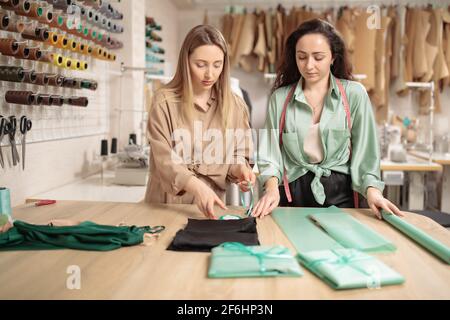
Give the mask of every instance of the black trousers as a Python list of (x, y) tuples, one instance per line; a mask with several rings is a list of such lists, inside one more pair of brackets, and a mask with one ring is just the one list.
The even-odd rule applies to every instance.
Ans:
[(349, 175), (332, 171), (330, 177), (321, 177), (320, 180), (323, 186), (326, 197), (325, 201), (323, 205), (317, 203), (311, 189), (311, 183), (315, 176), (311, 171), (296, 180), (290, 183), (289, 186), (292, 198), (292, 203), (288, 202), (284, 188), (284, 186), (279, 186), (280, 196), (280, 207), (328, 207), (333, 205), (342, 208), (354, 208), (354, 194), (352, 188), (351, 176)]

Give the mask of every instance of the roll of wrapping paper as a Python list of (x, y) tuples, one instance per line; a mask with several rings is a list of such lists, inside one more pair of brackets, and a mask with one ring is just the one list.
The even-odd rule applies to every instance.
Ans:
[(35, 85), (40, 85), (44, 86), (49, 84), (49, 78), (46, 73), (35, 73), (36, 77)]
[(86, 107), (88, 106), (88, 98), (86, 97), (69, 97), (71, 98), (66, 98), (65, 101), (67, 104), (75, 106)]
[(78, 47), (77, 50), (78, 48), (77, 52), (83, 54), (83, 53), (85, 49), (86, 44), (82, 42), (80, 42)]
[(19, 45), (15, 39), (5, 38), (0, 38), (0, 53), (7, 56), (12, 56), (16, 55), (19, 49)]
[(70, 67), (70, 69), (75, 70), (80, 70), (81, 66), (81, 62), (80, 61), (76, 59), (72, 59), (72, 63)]
[(42, 62), (49, 63), (53, 63), (53, 53), (47, 52), (48, 53), (43, 53), (39, 61)]
[(21, 33), (23, 32), (25, 28), (25, 24), (21, 21), (17, 20), (12, 20), (10, 17), (10, 21), (8, 26), (6, 30), (12, 32), (17, 33)]
[(0, 222), (0, 226), (4, 225), (9, 221), (11, 221), (12, 217), (12, 210), (11, 205), (10, 190), (6, 188), (2, 187), (0, 187), (0, 215), (1, 219)]
[(116, 61), (116, 55), (111, 53), (109, 53), (108, 56), (108, 60), (112, 61)]
[(69, 77), (65, 77), (63, 81), (63, 85), (61, 86), (68, 88), (74, 88), (75, 86), (76, 80), (73, 78)]
[(73, 1), (69, 0), (54, 0), (50, 2), (52, 3), (54, 8), (60, 10), (65, 11), (67, 10), (69, 5), (71, 5)]
[(0, 28), (4, 30), (7, 30), (9, 26), (10, 20), (9, 16), (5, 13), (0, 13)]
[(34, 102), (34, 96), (33, 92), (29, 91), (7, 91), (5, 95), (5, 99), (7, 103), (16, 104), (28, 105), (32, 105)]
[(71, 69), (74, 62), (72, 58), (63, 56), (63, 61), (62, 66), (67, 69)]
[(85, 61), (78, 61), (80, 62), (80, 66), (79, 70), (84, 71), (88, 69), (88, 63)]
[(450, 264), (450, 248), (441, 242), (435, 239), (420, 229), (409, 223), (404, 219), (392, 214), (382, 211), (383, 219), (400, 231), (409, 237), (422, 246), (435, 255), (440, 258), (448, 264)]
[(43, 8), (41, 7), (40, 3), (36, 2), (32, 2), (31, 4), (29, 1), (27, 5), (28, 11), (24, 10), (17, 10), (15, 11), (17, 15), (28, 16), (26, 17), (33, 18), (38, 18), (42, 13)]
[(47, 74), (49, 80), (48, 85), (57, 87), (61, 87), (63, 85), (64, 77), (60, 75), (54, 74)]
[(26, 83), (35, 84), (37, 78), (35, 72), (31, 70), (29, 71), (24, 71), (24, 78), (23, 82)]
[(92, 55), (93, 51), (93, 47), (91, 45), (87, 44), (86, 44), (84, 49), (82, 53), (85, 55)]
[(34, 47), (36, 48), (30, 48), (29, 51), (29, 55), (28, 59), (36, 61), (41, 59), (42, 55), (42, 51), (38, 48)]
[(49, 105), (47, 106), (53, 105), (53, 99), (51, 95), (47, 94), (38, 94), (38, 95), (41, 99), (41, 104), (44, 105)]
[(33, 96), (34, 102), (33, 100), (33, 105), (42, 105), (43, 98), (42, 98), (40, 94), (34, 93), (33, 92)]
[(13, 56), (19, 59), (28, 59), (30, 54), (30, 50), (25, 43), (23, 43), (19, 45), (19, 48), (17, 54)]
[[(57, 37), (57, 41), (55, 45), (58, 48), (66, 49), (68, 46), (68, 40), (66, 36), (61, 34), (58, 34)], [(54, 41), (53, 39), (52, 42)]]
[(1, 2), (0, 0), (0, 5), (3, 9), (10, 10), (15, 10), (20, 5), (20, 1), (16, 0), (10, 0), (6, 1), (2, 0)]
[(102, 59), (103, 57), (103, 49), (100, 47), (95, 47), (93, 51), (93, 56), (97, 58)]
[(63, 96), (57, 95), (51, 95), (52, 101), (52, 105), (61, 106), (63, 105), (64, 101), (64, 100)]
[(25, 76), (24, 74), (24, 70), (22, 67), (10, 66), (0, 66), (0, 80), (6, 81), (17, 82), (21, 82), (23, 81)]

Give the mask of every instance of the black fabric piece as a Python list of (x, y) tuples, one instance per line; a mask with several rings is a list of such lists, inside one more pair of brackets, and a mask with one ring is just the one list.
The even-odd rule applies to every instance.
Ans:
[(280, 207), (328, 207), (333, 205), (340, 208), (354, 208), (354, 203), (351, 176), (349, 175), (332, 171), (329, 177), (322, 176), (320, 180), (324, 188), (326, 198), (323, 205), (317, 204), (311, 189), (311, 183), (315, 176), (311, 171), (296, 180), (290, 183), (289, 186), (292, 198), (292, 203), (288, 202), (283, 186), (279, 186), (280, 196)]
[(168, 250), (179, 251), (209, 252), (213, 248), (225, 242), (239, 242), (247, 246), (259, 245), (258, 237), (257, 233), (233, 232), (216, 232), (194, 231), (179, 230), (176, 235), (173, 241), (168, 248)]
[(259, 245), (256, 223), (256, 219), (252, 217), (238, 220), (201, 220), (189, 219), (186, 228), (178, 231), (167, 250), (182, 251), (208, 252), (213, 248), (225, 242), (239, 242), (245, 245)]
[(231, 232), (238, 233), (236, 232), (253, 233), (257, 233), (256, 224), (256, 218), (252, 217), (244, 219), (236, 220), (206, 220), (188, 219), (188, 223), (184, 230), (186, 231), (207, 232)]

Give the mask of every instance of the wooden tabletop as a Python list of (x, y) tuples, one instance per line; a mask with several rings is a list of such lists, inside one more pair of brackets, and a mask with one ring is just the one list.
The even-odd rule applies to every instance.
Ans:
[(381, 171), (410, 171), (421, 172), (438, 171), (442, 171), (442, 165), (434, 162), (431, 162), (422, 158), (409, 154), (407, 154), (407, 161), (402, 163), (400, 162), (396, 162), (384, 160), (381, 161)]
[[(105, 252), (93, 252), (69, 250), (21, 252), (0, 252), (0, 299), (226, 299), (428, 299), (450, 299), (450, 266), (445, 264), (386, 223), (375, 219), (368, 210), (346, 210), (358, 219), (395, 243), (398, 249), (393, 253), (375, 255), (403, 275), (407, 281), (402, 285), (389, 286), (378, 289), (363, 289), (335, 291), (304, 268), (305, 276), (298, 278), (271, 278), (207, 279), (209, 253), (176, 252), (165, 250), (177, 231), (185, 226), (188, 217), (202, 218), (194, 205), (156, 205), (120, 203), (60, 201), (56, 204), (43, 207), (18, 207), (13, 210), (14, 218), (41, 225), (52, 219), (90, 220), (102, 224), (117, 225), (121, 223), (132, 225), (165, 225), (166, 229), (159, 238), (151, 240), (147, 244)], [(258, 232), (261, 245), (281, 244), (296, 252), (288, 240), (272, 219), (269, 217), (258, 221)], [(450, 245), (450, 232), (428, 218), (408, 213), (406, 220), (421, 228), (446, 244)], [(68, 267), (75, 265), (81, 269), (81, 289), (67, 289)], [(227, 213), (243, 213), (243, 209), (234, 209)]]
[[(433, 153), (431, 158), (433, 162), (435, 162), (442, 165), (450, 165), (450, 153), (444, 153), (446, 154), (438, 153)], [(429, 154), (428, 154), (424, 152), (414, 151), (410, 151), (410, 154), (423, 159), (429, 159)]]

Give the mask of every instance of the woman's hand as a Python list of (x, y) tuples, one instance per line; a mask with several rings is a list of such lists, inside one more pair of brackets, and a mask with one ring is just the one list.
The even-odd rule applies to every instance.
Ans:
[(214, 204), (218, 204), (222, 209), (227, 210), (227, 208), (220, 198), (217, 195), (214, 191), (203, 182), (197, 178), (193, 177), (188, 182), (185, 189), (194, 196), (195, 203), (199, 209), (207, 218), (212, 219), (217, 219), (214, 214)]
[(280, 200), (280, 196), (278, 188), (278, 179), (275, 177), (273, 177), (267, 181), (265, 185), (266, 191), (264, 195), (257, 203), (253, 210), (252, 216), (256, 217), (260, 217), (261, 219), (272, 212), (278, 205)]
[(231, 174), (235, 177), (237, 178), (238, 182), (237, 184), (242, 192), (247, 192), (250, 190), (248, 185), (249, 181), (253, 187), (254, 186), (256, 182), (256, 176), (250, 167), (246, 166), (247, 165), (239, 164), (241, 165), (237, 165), (233, 166)]
[(373, 187), (369, 187), (367, 190), (367, 198), (368, 204), (373, 213), (381, 220), (382, 219), (382, 215), (380, 212), (379, 208), (383, 209), (388, 212), (402, 217), (405, 215), (391, 202), (382, 196), (381, 191)]

